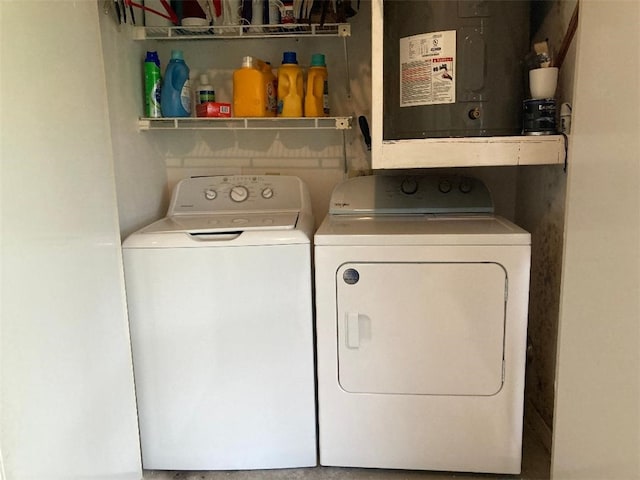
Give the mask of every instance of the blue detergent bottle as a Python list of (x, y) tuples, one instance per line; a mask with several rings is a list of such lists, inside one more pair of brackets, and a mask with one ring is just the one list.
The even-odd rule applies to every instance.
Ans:
[(184, 60), (182, 50), (173, 50), (171, 54), (171, 59), (166, 69), (161, 90), (161, 108), (163, 117), (189, 117), (191, 113), (191, 89), (189, 79), (189, 69)]

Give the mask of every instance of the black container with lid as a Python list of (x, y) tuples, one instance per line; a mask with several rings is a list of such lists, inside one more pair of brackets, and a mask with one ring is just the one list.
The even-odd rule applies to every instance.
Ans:
[(525, 135), (552, 135), (557, 133), (556, 118), (556, 101), (553, 99), (531, 99), (523, 101), (523, 126), (522, 133)]

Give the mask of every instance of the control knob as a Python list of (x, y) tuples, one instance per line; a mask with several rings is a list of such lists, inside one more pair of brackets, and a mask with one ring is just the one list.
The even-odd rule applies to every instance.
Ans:
[(459, 188), (460, 192), (466, 194), (471, 192), (472, 188), (472, 184), (470, 180), (466, 179), (462, 179), (460, 183)]
[(402, 193), (409, 195), (411, 195), (415, 194), (418, 190), (418, 183), (415, 178), (410, 177), (404, 179), (401, 184), (401, 189)]
[(264, 199), (270, 199), (274, 196), (274, 192), (272, 188), (270, 187), (265, 187), (262, 191), (262, 193), (261, 194)]
[(450, 181), (445, 179), (441, 179), (438, 185), (438, 188), (441, 193), (447, 193), (451, 191), (452, 187), (452, 185)]
[(210, 200), (214, 200), (217, 196), (217, 191), (212, 188), (207, 188), (204, 193), (205, 199)]
[(236, 185), (231, 188), (230, 193), (230, 197), (232, 201), (237, 202), (244, 202), (249, 197), (249, 193), (248, 189), (244, 186), (240, 185)]

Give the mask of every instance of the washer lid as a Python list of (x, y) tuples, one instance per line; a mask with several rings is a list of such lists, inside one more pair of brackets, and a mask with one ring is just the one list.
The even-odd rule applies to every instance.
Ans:
[(530, 234), (511, 222), (499, 216), (479, 214), (463, 215), (446, 215), (424, 214), (422, 215), (380, 215), (374, 216), (328, 215), (316, 233), (314, 240), (315, 245), (378, 245), (383, 246), (394, 245), (531, 245)]
[(312, 217), (294, 213), (276, 213), (272, 214), (257, 214), (183, 215), (166, 217), (130, 235), (123, 243), (123, 248), (127, 249), (136, 248), (151, 249), (174, 248), (197, 248), (281, 245), (310, 244)]
[(274, 230), (294, 230), (298, 219), (298, 213), (287, 212), (283, 213), (240, 213), (205, 215), (201, 214), (193, 215), (176, 215), (162, 219), (141, 230), (139, 234), (172, 233), (185, 233), (193, 235), (202, 234), (212, 234), (238, 232)]

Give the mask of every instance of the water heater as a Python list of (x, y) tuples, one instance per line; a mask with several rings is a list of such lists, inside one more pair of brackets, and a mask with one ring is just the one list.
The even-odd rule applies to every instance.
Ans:
[(440, 137), (496, 136), (519, 135), (522, 129), (522, 103), (525, 97), (525, 59), (529, 50), (529, 0), (456, 0), (446, 1), (393, 0), (384, 2), (383, 55), (384, 100), (383, 105), (383, 141)]

